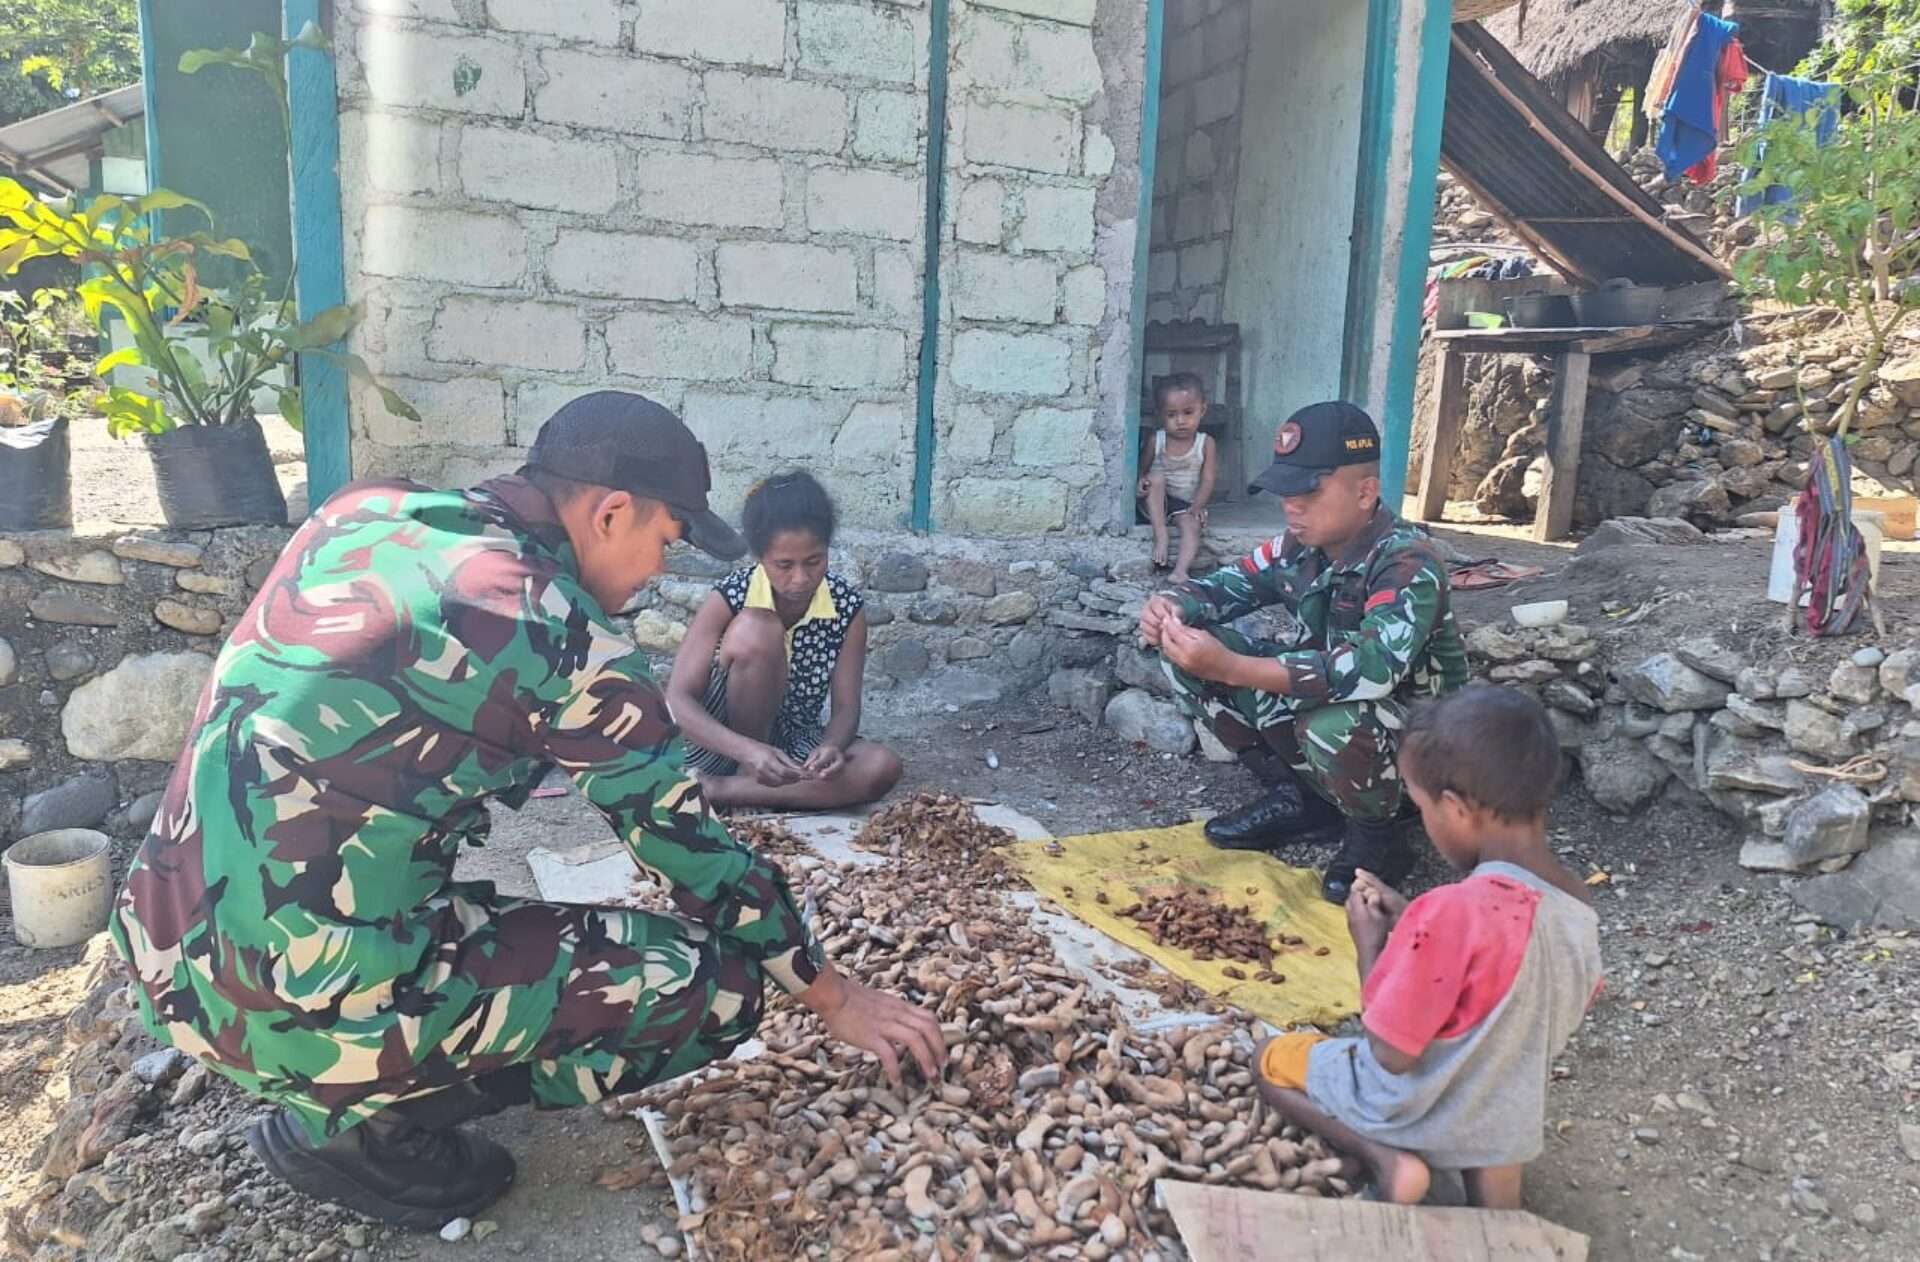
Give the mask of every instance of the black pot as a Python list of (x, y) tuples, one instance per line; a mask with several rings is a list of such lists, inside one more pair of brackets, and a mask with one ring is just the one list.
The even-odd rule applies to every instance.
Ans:
[(161, 506), (168, 526), (178, 529), (198, 529), (239, 524), (287, 524), (287, 508), (260, 425), (252, 418), (226, 425), (183, 425), (145, 438), (153, 463)]
[(67, 419), (56, 418), (13, 428), (0, 428), (0, 530), (40, 530), (63, 529), (71, 526), (71, 442)]
[(1571, 300), (1574, 314), (1580, 327), (1626, 327), (1661, 323), (1665, 318), (1667, 292), (1659, 287), (1630, 287), (1604, 287), (1595, 291), (1573, 295)]
[(1506, 299), (1506, 306), (1509, 322), (1514, 328), (1565, 328), (1573, 325), (1573, 309), (1569, 296), (1558, 294), (1535, 294)]

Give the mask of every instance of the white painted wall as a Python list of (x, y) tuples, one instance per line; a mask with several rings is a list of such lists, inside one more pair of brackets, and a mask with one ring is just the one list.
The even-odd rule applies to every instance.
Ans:
[(1255, 472), (1270, 458), (1273, 429), (1294, 408), (1339, 394), (1360, 129), (1368, 6), (1351, 0), (1272, 0), (1255, 5), (1246, 75), (1238, 177), (1223, 318), (1241, 325), (1247, 422), (1241, 439), (1245, 468)]

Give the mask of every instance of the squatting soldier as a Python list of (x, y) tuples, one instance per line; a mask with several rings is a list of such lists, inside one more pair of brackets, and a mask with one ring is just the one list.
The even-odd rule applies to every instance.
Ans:
[[(777, 867), (729, 837), (682, 766), (682, 741), (644, 659), (611, 622), (681, 537), (725, 560), (745, 551), (739, 537), (709, 508), (706, 452), (674, 414), (636, 395), (604, 391), (570, 402), (542, 427), (521, 474), (450, 492), (399, 481), (358, 482), (330, 498), (296, 534), (221, 653), (198, 707), (193, 732), (115, 910), (113, 936), (136, 977), (142, 1015), (153, 1034), (283, 1108), (247, 1135), (265, 1164), (292, 1187), (396, 1224), (424, 1229), (477, 1213), (512, 1182), (512, 1156), (456, 1123), (515, 1103), (572, 1106), (682, 1073), (727, 1053), (757, 1028), (767, 976), (819, 1013), (832, 1035), (877, 1055), (892, 1078), (905, 1051), (932, 1077), (945, 1049), (930, 1013), (844, 978), (826, 963)], [(490, 885), (450, 879), (459, 845), (485, 834), (488, 797), (518, 806), (554, 765), (566, 772), (689, 918), (499, 897)]]
[[(1303, 408), (1279, 427), (1273, 462), (1249, 490), (1281, 496), (1288, 528), (1240, 561), (1148, 599), (1140, 621), (1143, 638), (1160, 649), (1177, 695), (1269, 789), (1262, 797), (1207, 824), (1206, 835), (1216, 847), (1265, 850), (1342, 827), (1342, 848), (1324, 874), (1323, 891), (1331, 901), (1345, 902), (1357, 869), (1366, 869), (1392, 886), (1406, 877), (1414, 859), (1404, 835), (1403, 797), (1395, 766), (1397, 738), (1408, 701), (1453, 690), (1467, 681), (1466, 656), (1450, 606), (1447, 571), (1431, 540), (1380, 502), (1378, 430), (1365, 412), (1346, 402), (1326, 402)], [(1260, 642), (1221, 625), (1275, 603), (1294, 615), (1294, 631), (1288, 643)]]

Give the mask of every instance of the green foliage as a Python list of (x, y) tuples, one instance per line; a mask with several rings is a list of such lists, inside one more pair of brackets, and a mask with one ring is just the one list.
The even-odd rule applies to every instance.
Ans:
[(46, 287), (29, 298), (15, 290), (0, 290), (0, 380), (0, 389), (26, 397), (43, 396), (54, 411), (75, 417), (85, 411), (85, 398), (68, 389), (67, 373), (61, 370), (73, 354), (71, 341), (79, 305), (67, 291)]
[[(84, 98), (133, 83), (142, 75), (137, 0), (0, 0), (0, 67), (43, 88), (50, 108), (62, 103), (67, 92)], [(11, 91), (0, 94), (6, 105), (28, 106), (33, 98), (20, 99)], [(29, 110), (18, 115), (0, 114), (0, 124), (42, 111)]]
[(1920, 76), (1920, 0), (1837, 0), (1833, 19), (1821, 44), (1801, 62), (1800, 73), (1812, 78), (1847, 83), (1860, 88), (1869, 80), (1878, 80), (1881, 91), (1891, 91), (1903, 81), (1911, 86)]

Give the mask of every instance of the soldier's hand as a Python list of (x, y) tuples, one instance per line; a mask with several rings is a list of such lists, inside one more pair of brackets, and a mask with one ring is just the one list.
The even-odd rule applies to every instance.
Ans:
[(1180, 624), (1180, 609), (1177, 603), (1166, 596), (1153, 595), (1144, 603), (1140, 618), (1140, 634), (1149, 645), (1160, 646), (1166, 629), (1169, 624)]
[(1163, 626), (1160, 641), (1161, 653), (1178, 668), (1195, 678), (1227, 684), (1232, 662), (1236, 655), (1207, 631), (1188, 627), (1176, 620)]
[(811, 777), (807, 770), (781, 750), (769, 745), (759, 745), (752, 756), (741, 760), (741, 767), (754, 777), (757, 783), (767, 787), (783, 787)]
[(815, 983), (815, 990), (832, 977), (815, 1004), (811, 990), (800, 998), (816, 1008), (827, 1030), (836, 1039), (876, 1055), (890, 1084), (897, 1089), (901, 1086), (901, 1059), (904, 1052), (918, 1065), (928, 1084), (939, 1080), (946, 1057), (945, 1041), (936, 1018), (930, 1010), (830, 972)]

